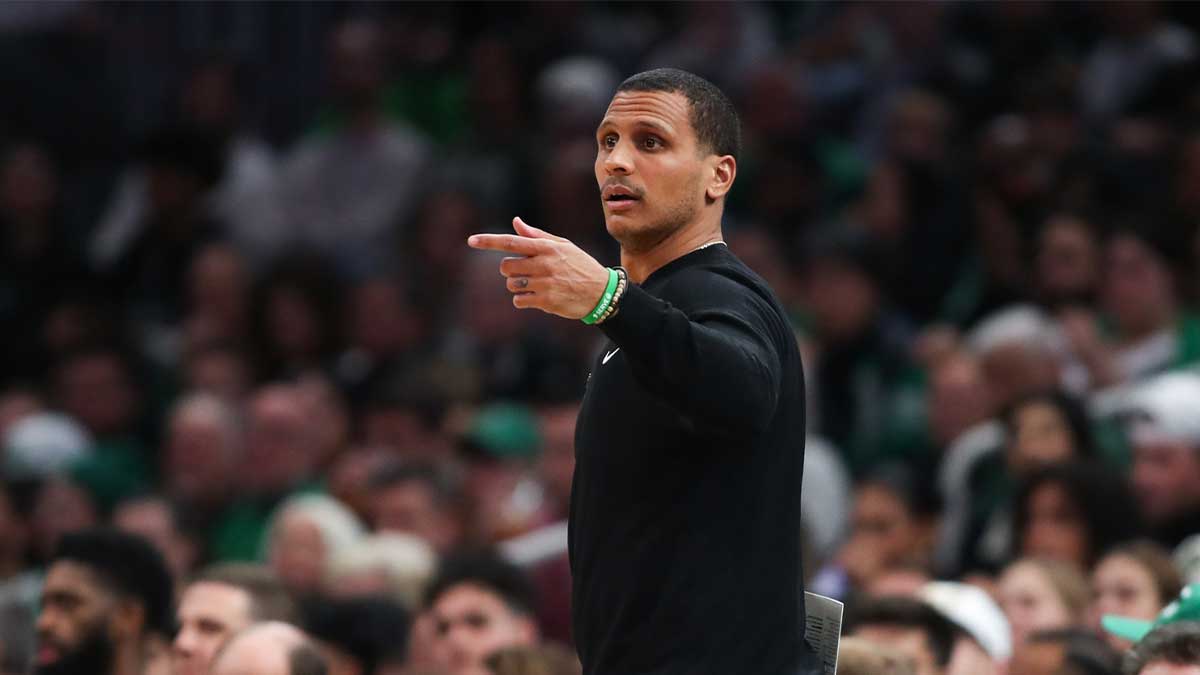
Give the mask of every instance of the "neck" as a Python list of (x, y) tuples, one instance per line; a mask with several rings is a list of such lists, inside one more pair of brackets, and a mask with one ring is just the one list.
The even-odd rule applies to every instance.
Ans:
[(142, 641), (137, 640), (117, 645), (113, 655), (111, 675), (141, 675), (143, 664), (145, 657)]
[(622, 266), (626, 268), (631, 281), (640, 285), (655, 271), (672, 261), (708, 244), (722, 240), (719, 211), (713, 222), (699, 222), (683, 226), (646, 250), (636, 251), (622, 247), (621, 256)]

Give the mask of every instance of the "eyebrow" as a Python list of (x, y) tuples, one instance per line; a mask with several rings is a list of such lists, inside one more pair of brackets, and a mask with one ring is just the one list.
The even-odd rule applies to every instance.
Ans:
[[(655, 121), (642, 119), (637, 119), (632, 124), (636, 127), (647, 127), (665, 135), (671, 135), (675, 132), (668, 127)], [(610, 118), (605, 118), (600, 124), (597, 130), (598, 133), (606, 128), (614, 125)]]

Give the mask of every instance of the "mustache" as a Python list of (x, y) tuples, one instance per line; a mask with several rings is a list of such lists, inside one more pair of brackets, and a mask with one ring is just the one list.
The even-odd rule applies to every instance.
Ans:
[(644, 197), (644, 190), (641, 188), (617, 176), (611, 176), (605, 180), (602, 190), (609, 187), (617, 186), (621, 186), (633, 191), (638, 198)]

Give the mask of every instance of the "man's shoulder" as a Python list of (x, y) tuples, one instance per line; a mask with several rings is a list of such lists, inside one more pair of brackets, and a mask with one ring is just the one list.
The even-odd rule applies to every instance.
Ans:
[(695, 264), (680, 268), (665, 281), (657, 295), (687, 311), (691, 309), (714, 308), (722, 306), (751, 308), (778, 315), (785, 320), (780, 304), (772, 289), (761, 277), (729, 251), (723, 250)]

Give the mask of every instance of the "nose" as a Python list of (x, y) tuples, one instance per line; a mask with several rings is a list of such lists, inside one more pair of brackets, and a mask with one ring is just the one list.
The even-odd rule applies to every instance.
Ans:
[(631, 174), (633, 169), (632, 154), (632, 150), (629, 143), (622, 140), (618, 140), (615, 146), (609, 150), (605, 158), (604, 165), (605, 171), (610, 175), (627, 175)]
[(180, 630), (173, 643), (173, 649), (178, 655), (185, 656), (192, 652), (194, 645), (194, 639), (193, 632), (184, 626)]

